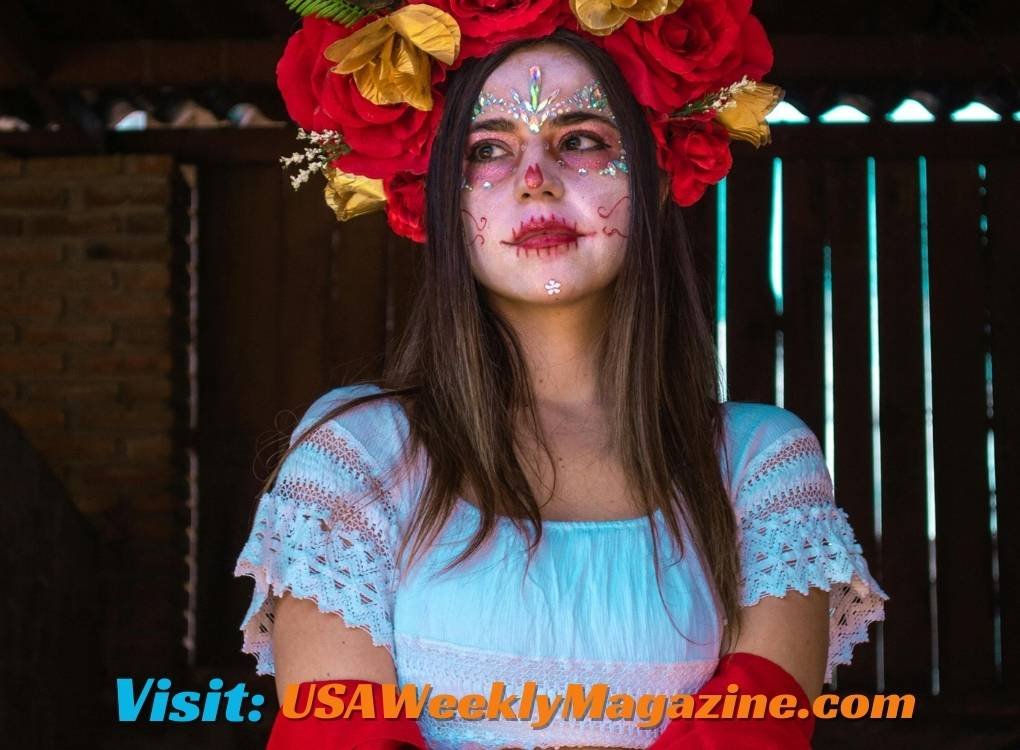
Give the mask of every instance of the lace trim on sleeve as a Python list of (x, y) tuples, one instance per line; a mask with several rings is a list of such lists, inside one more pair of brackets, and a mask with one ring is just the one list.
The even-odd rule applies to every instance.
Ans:
[(889, 598), (871, 575), (845, 512), (834, 504), (831, 480), (817, 439), (808, 428), (796, 428), (777, 440), (755, 460), (738, 492), (737, 503), (743, 570), (741, 606), (751, 606), (765, 596), (783, 597), (791, 588), (805, 595), (812, 586), (829, 592), (830, 633), (825, 682), (830, 682), (836, 665), (851, 663), (853, 647), (868, 640), (868, 626), (873, 622), (884, 620), (884, 601)]
[(294, 597), (313, 600), (321, 612), (341, 614), (346, 625), (367, 630), (374, 645), (385, 647), (393, 657), (392, 601), (396, 567), (394, 561), (395, 504), (391, 492), (379, 481), (380, 473), (358, 440), (333, 421), (318, 429), (288, 457), (273, 489), (260, 499), (252, 531), (236, 565), (234, 576), (249, 576), (255, 580), (255, 593), (241, 626), (244, 637), (243, 652), (256, 655), (256, 674), (275, 674), (272, 646), (272, 631), (277, 599), (288, 590)]

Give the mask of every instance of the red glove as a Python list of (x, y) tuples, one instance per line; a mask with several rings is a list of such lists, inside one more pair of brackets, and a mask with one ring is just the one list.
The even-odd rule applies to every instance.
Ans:
[[(664, 731), (647, 750), (794, 750), (810, 750), (815, 721), (814, 716), (777, 719), (767, 714), (763, 719), (673, 719)], [(782, 694), (796, 695), (798, 708), (810, 708), (808, 697), (799, 684), (788, 672), (771, 660), (751, 653), (738, 652), (728, 654), (721, 659), (712, 678), (701, 687), (699, 694), (728, 695), (727, 685), (734, 684), (739, 686), (738, 695), (763, 694), (770, 698)], [(712, 713), (722, 713), (721, 700)]]
[[(287, 718), (279, 711), (275, 720), (266, 750), (427, 750), (427, 746), (416, 722), (403, 713), (397, 718), (383, 718), (381, 713), (383, 704), (381, 683), (364, 680), (330, 680), (326, 681), (300, 683), (298, 690), (299, 696), (307, 695), (306, 691), (327, 684), (342, 684), (346, 686), (345, 696), (352, 695), (357, 686), (363, 684), (371, 684), (376, 718), (367, 718), (353, 713), (349, 718), (319, 719), (310, 711), (307, 717), (299, 719)], [(312, 709), (324, 705), (317, 701)]]

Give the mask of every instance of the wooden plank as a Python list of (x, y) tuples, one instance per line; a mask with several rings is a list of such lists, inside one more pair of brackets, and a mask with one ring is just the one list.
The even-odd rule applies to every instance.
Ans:
[(772, 162), (741, 162), (737, 161), (727, 179), (727, 316), (727, 373), (730, 400), (769, 403), (775, 403), (775, 334), (777, 321), (769, 277), (769, 235), (772, 186)]
[(330, 382), (338, 385), (377, 377), (381, 374), (386, 350), (386, 324), (387, 302), (386, 250), (390, 231), (384, 213), (378, 212), (342, 223), (338, 227), (331, 252), (330, 295), (326, 346), (329, 357), (327, 375)]
[[(986, 35), (986, 46), (997, 51), (994, 59), (974, 55), (974, 42), (965, 36), (895, 33), (884, 34), (774, 33), (769, 37), (775, 52), (775, 66), (769, 79), (787, 82), (795, 79), (875, 81), (929, 80), (966, 82), (1002, 77), (1005, 66), (1020, 67), (1020, 35), (1013, 33)], [(56, 44), (49, 51), (51, 70), (44, 83), (50, 88), (117, 87), (157, 84), (192, 86), (244, 82), (273, 86), (275, 65), (283, 49), (284, 39), (248, 39), (210, 38), (195, 40), (195, 35), (187, 32), (178, 35), (190, 41), (168, 38), (138, 38)], [(0, 88), (14, 88), (25, 82), (16, 75), (8, 72), (0, 80)], [(166, 23), (161, 25), (160, 36), (167, 37)], [(956, 63), (963, 58), (971, 61), (965, 67)], [(799, 12), (787, 10), (786, 14), (797, 18)], [(175, 10), (164, 18), (175, 20)]]
[(785, 407), (801, 417), (820, 439), (824, 439), (825, 415), (823, 315), (824, 311), (824, 291), (823, 284), (825, 232), (824, 177), (817, 161), (800, 159), (783, 161), (783, 335), (785, 386)]
[(1001, 158), (987, 162), (987, 211), (989, 220), (991, 341), (993, 370), (994, 414), (1000, 608), (1002, 631), (1002, 674), (1006, 688), (1020, 692), (1020, 472), (1020, 394), (1020, 315), (1017, 310), (1017, 291), (1020, 287), (1020, 216), (1015, 201), (1020, 193), (1020, 162), (1015, 158)]
[(280, 389), (275, 402), (279, 407), (295, 410), (299, 416), (310, 403), (330, 387), (324, 367), (332, 239), (337, 223), (332, 211), (324, 204), (322, 191), (311, 187), (295, 191), (281, 172), (279, 191), (283, 201), (283, 219), (285, 228), (279, 260), (279, 314), (276, 334), (283, 359), (280, 372)]
[(987, 477), (984, 363), (985, 337), (985, 269), (978, 235), (979, 205), (977, 163), (973, 160), (931, 160), (927, 168), (933, 371), (933, 392), (938, 586), (939, 662), (941, 691), (947, 695), (960, 695), (991, 687), (995, 680), (993, 641), (991, 554)]
[(237, 626), (249, 602), (251, 585), (229, 577), (248, 530), (261, 481), (251, 471), (258, 436), (273, 426), (279, 395), (279, 370), (285, 363), (275, 334), (279, 310), (279, 255), (283, 242), (282, 199), (278, 166), (234, 166), (229, 168), (205, 167), (199, 174), (200, 297), (199, 302), (199, 416), (198, 443), (200, 465), (201, 529), (199, 536), (199, 558), (202, 574), (199, 578), (198, 611), (203, 619), (199, 624), (197, 650), (199, 662), (238, 662), (249, 659), (237, 651)]
[(704, 311), (715, 338), (717, 339), (717, 326), (715, 325), (717, 313), (717, 204), (718, 186), (711, 186), (693, 206), (681, 209), (695, 267), (697, 271), (699, 289), (701, 293)]
[(413, 305), (420, 283), (425, 250), (424, 246), (389, 231), (386, 247), (386, 316), (385, 320), (386, 364), (391, 364), (398, 341), (403, 334), (413, 310)]
[(918, 164), (914, 158), (876, 163), (878, 254), (881, 435), (882, 441), (882, 536), (885, 541), (881, 570), (875, 569), (875, 560), (869, 562), (889, 598), (884, 626), (885, 691), (926, 695), (932, 688), (932, 616), (929, 599), (928, 544), (926, 529), (926, 461), (924, 371)]
[[(834, 477), (837, 504), (847, 512), (857, 538), (869, 563), (878, 563), (874, 534), (871, 379), (869, 340), (869, 287), (866, 161), (859, 159), (834, 159), (824, 163), (828, 222), (828, 239), (832, 251), (835, 442)], [(839, 668), (838, 681), (840, 689), (874, 690), (877, 658), (874, 628), (869, 634), (871, 641), (855, 647), (852, 665)]]
[[(773, 158), (817, 158), (819, 154), (897, 159), (918, 155), (992, 158), (999, 154), (1020, 152), (1020, 122), (1006, 120), (998, 123), (885, 123), (827, 125), (817, 124), (772, 126), (773, 142), (768, 148), (755, 149), (742, 141), (731, 144), (736, 163), (769, 161)], [(212, 130), (170, 129), (135, 132), (106, 131), (101, 144), (104, 153), (172, 153), (182, 162), (222, 163), (233, 162), (258, 162), (278, 164), (279, 157), (295, 151), (294, 128), (216, 129)], [(97, 150), (97, 144), (84, 137), (36, 130), (25, 132), (0, 133), (0, 150), (19, 157), (84, 153)], [(262, 92), (259, 98), (272, 96), (272, 92)]]

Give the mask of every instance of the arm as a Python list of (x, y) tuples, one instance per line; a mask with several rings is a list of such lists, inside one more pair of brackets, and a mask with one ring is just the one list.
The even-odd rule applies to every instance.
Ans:
[(821, 693), (829, 643), (829, 593), (819, 588), (810, 588), (807, 596), (791, 590), (781, 598), (766, 596), (754, 605), (744, 608), (742, 627), (732, 651), (750, 653), (770, 659), (788, 672), (795, 678), (811, 701)]
[(371, 637), (363, 628), (348, 628), (340, 614), (320, 612), (313, 600), (297, 599), (286, 593), (277, 605), (273, 638), (273, 648), (276, 655), (276, 685), (278, 698), (282, 701), (287, 684), (333, 679), (357, 679), (381, 683), (396, 683), (397, 677), (393, 660), (386, 648), (373, 645)]

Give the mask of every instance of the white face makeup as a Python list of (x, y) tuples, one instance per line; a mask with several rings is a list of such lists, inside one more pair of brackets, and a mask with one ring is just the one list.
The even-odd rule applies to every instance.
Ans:
[(599, 83), (585, 62), (569, 49), (545, 43), (510, 55), (489, 77), (475, 106), (463, 162), (461, 205), (465, 235), (474, 274), (490, 293), (509, 301), (557, 303), (579, 299), (606, 288), (616, 276), (625, 254), (630, 207), (626, 156), (614, 116)]

